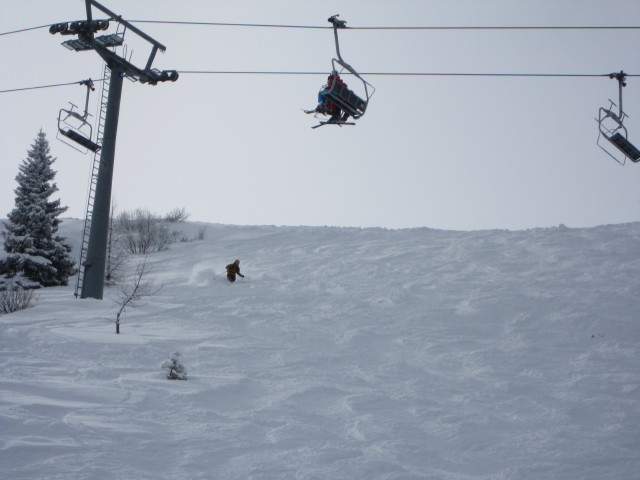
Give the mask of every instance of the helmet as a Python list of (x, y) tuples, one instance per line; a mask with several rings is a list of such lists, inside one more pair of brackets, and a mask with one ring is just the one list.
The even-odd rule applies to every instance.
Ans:
[(235, 264), (239, 264), (240, 262), (239, 258), (238, 260), (237, 258), (234, 262)]

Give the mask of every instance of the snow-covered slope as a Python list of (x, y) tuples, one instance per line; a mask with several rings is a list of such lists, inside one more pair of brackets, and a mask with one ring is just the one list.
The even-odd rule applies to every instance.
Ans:
[[(105, 290), (105, 300), (75, 300), (72, 287), (39, 290), (35, 308), (0, 317), (0, 468), (4, 479), (206, 479), (229, 480), (266, 479), (448, 479), (637, 479), (640, 466), (640, 223), (585, 229), (554, 228), (523, 231), (448, 232), (425, 229), (404, 230), (207, 225), (206, 239), (177, 244), (147, 259), (161, 291), (124, 315), (121, 335), (115, 335), (115, 289)], [(177, 350), (190, 375), (187, 381), (166, 381), (159, 365)], [(239, 257), (245, 278), (231, 284), (224, 278), (224, 266)], [(77, 245), (81, 222), (65, 219), (60, 232)], [(204, 225), (185, 223), (187, 237)]]

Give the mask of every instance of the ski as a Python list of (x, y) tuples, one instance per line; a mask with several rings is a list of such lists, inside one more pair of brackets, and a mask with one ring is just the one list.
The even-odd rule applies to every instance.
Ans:
[(336, 125), (340, 126), (347, 125), (355, 125), (355, 122), (337, 122), (321, 121), (319, 124), (311, 127), (313, 129), (326, 125)]

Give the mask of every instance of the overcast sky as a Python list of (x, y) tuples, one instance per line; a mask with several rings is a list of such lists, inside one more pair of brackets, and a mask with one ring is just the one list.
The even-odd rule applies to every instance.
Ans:
[[(178, 81), (149, 86), (124, 80), (112, 191), (119, 210), (146, 208), (159, 213), (184, 207), (194, 220), (230, 224), (321, 225), (400, 228), (415, 227), (467, 230), (500, 228), (517, 229), (558, 225), (580, 227), (640, 220), (640, 164), (618, 165), (596, 145), (598, 109), (619, 96), (617, 82), (606, 77), (579, 77), (366, 76), (376, 89), (366, 114), (352, 127), (311, 129), (315, 119), (301, 110), (316, 106), (317, 93), (331, 68), (335, 47), (332, 30), (179, 25), (139, 23), (138, 27), (168, 47), (155, 58), (154, 67), (182, 71), (259, 71), (326, 72), (318, 75), (225, 75), (182, 73)], [(640, 75), (639, 30), (355, 30), (339, 32), (342, 57), (360, 72), (604, 74), (620, 71)], [(225, 1), (103, 0), (103, 4), (128, 20), (144, 20), (326, 26), (328, 17), (338, 12), (350, 27), (473, 26), (640, 26), (640, 3), (635, 0), (455, 0)], [(69, 208), (66, 216), (83, 218), (92, 156), (82, 155), (56, 139), (58, 109), (84, 103), (85, 87), (75, 85), (0, 94), (0, 218), (14, 207), (15, 176), (40, 127), (47, 133), (57, 172), (58, 195)], [(103, 62), (95, 52), (72, 52), (59, 45), (65, 38), (42, 29), (0, 36), (0, 90), (72, 82), (103, 77)], [(84, 0), (0, 0), (0, 32), (84, 18)], [(640, 147), (640, 77), (629, 77), (623, 95), (629, 139)], [(144, 66), (150, 49), (129, 31), (125, 38), (133, 64)], [(89, 107), (95, 119), (100, 82)], [(348, 75), (344, 79), (360, 94), (359, 81)]]

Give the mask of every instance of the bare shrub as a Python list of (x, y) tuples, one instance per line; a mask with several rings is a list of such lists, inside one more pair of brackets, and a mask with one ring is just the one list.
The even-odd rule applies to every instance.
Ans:
[(34, 289), (26, 289), (14, 284), (0, 286), (0, 314), (6, 314), (25, 309), (31, 307), (34, 299)]
[(171, 223), (178, 223), (186, 221), (188, 219), (189, 215), (184, 207), (182, 208), (177, 208), (171, 211), (164, 216), (164, 221)]
[(115, 218), (114, 229), (119, 232), (125, 249), (132, 254), (140, 254), (145, 255), (165, 250), (167, 249), (169, 245), (177, 241), (178, 233), (170, 231), (167, 227), (165, 219), (144, 209), (138, 209), (131, 213), (126, 211), (121, 213)]
[(206, 236), (206, 226), (202, 226), (198, 231), (194, 237), (190, 237), (187, 235), (182, 235), (180, 238), (180, 242), (184, 243), (199, 240), (203, 240)]
[(125, 233), (143, 232), (150, 229), (154, 225), (161, 223), (163, 219), (158, 215), (153, 213), (146, 209), (137, 209), (132, 212), (124, 211), (117, 215), (115, 221), (115, 227), (117, 231)]
[(173, 243), (191, 241), (197, 239), (203, 239), (205, 234), (205, 226), (200, 230), (195, 239), (190, 239), (179, 232), (171, 229), (170, 225), (186, 221), (189, 215), (184, 208), (176, 208), (163, 216), (153, 213), (146, 209), (137, 209), (132, 212), (123, 211), (115, 217), (113, 228), (126, 251), (131, 254), (140, 254), (145, 255), (165, 250)]
[(129, 232), (122, 237), (123, 244), (129, 253), (134, 254), (140, 254), (145, 255), (166, 250), (171, 243), (175, 243), (175, 234), (170, 232), (167, 228), (161, 225), (150, 225), (145, 230), (137, 232)]

